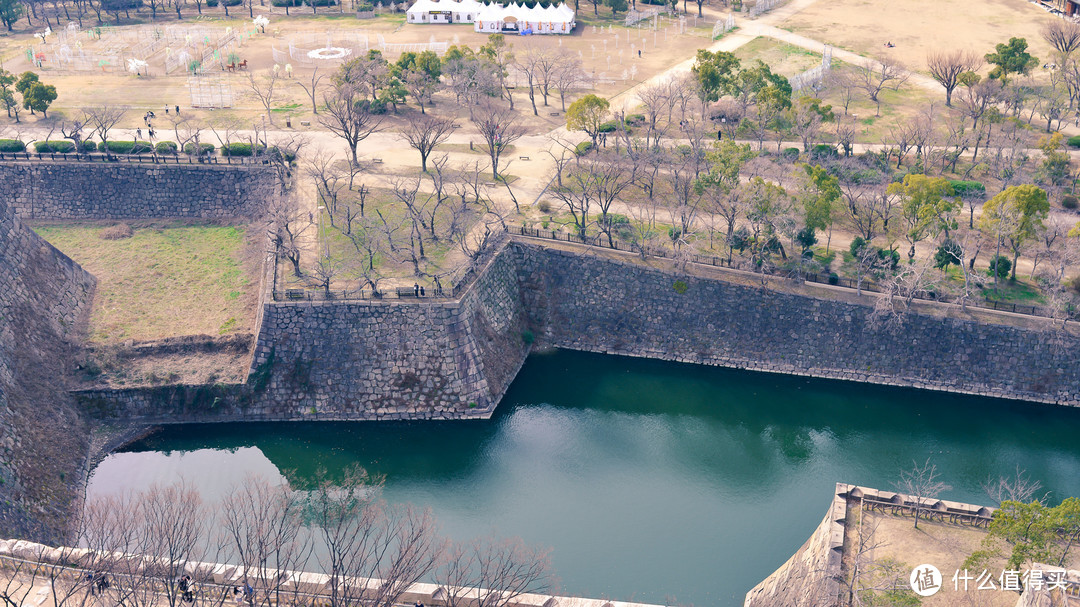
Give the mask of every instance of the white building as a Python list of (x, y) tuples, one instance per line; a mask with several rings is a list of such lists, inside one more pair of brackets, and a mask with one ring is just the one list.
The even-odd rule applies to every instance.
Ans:
[(407, 11), (407, 23), (474, 23), (474, 30), (483, 33), (495, 33), (502, 32), (526, 34), (570, 34), (575, 27), (575, 12), (564, 3), (542, 7), (538, 5), (531, 7), (514, 2), (506, 6), (494, 3), (485, 4), (475, 0), (417, 0)]

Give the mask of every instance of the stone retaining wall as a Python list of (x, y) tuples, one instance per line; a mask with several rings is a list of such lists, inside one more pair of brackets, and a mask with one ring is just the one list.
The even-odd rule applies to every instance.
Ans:
[(63, 378), (75, 359), (72, 342), (78, 339), (88, 317), (95, 279), (61, 252), (55, 249), (22, 223), (6, 198), (0, 195), (0, 529), (38, 539), (52, 537), (68, 514), (73, 496), (70, 485), (83, 463), (87, 447), (87, 430), (71, 399), (63, 390)]
[(784, 605), (834, 605), (841, 591), (843, 549), (849, 485), (837, 483), (833, 498), (824, 518), (804, 545), (786, 562), (772, 574), (748, 592), (743, 603), (744, 607), (774, 607)]
[(900, 325), (891, 329), (872, 322), (869, 294), (865, 305), (820, 299), (734, 283), (722, 279), (688, 276), (643, 266), (632, 261), (547, 248), (531, 243), (515, 245), (524, 305), (542, 341), (555, 347), (827, 378), (921, 388), (1080, 406), (1080, 339), (1040, 320), (1047, 332), (961, 319), (908, 314)]
[(121, 164), (34, 161), (0, 162), (0, 197), (10, 202), (22, 219), (71, 220), (191, 218), (228, 219), (255, 217), (276, 192), (275, 174), (269, 166)]
[(1080, 403), (1080, 340), (1047, 324), (1052, 333), (961, 319), (909, 314), (898, 328), (888, 329), (872, 322), (869, 294), (865, 305), (781, 292), (711, 277), (681, 274), (583, 250), (549, 248), (527, 240), (515, 240), (501, 248), (460, 301), (392, 301), (264, 302), (248, 383), (237, 386), (177, 386), (131, 391), (84, 393), (79, 395), (97, 415), (149, 423), (239, 420), (457, 419), (489, 416), (528, 353), (527, 332), (545, 346), (829, 378), (1073, 405)]
[(75, 394), (87, 410), (96, 417), (126, 420), (135, 423), (170, 423), (199, 421), (296, 420), (460, 419), (489, 417), (526, 357), (528, 346), (523, 337), (526, 325), (517, 287), (514, 256), (500, 249), (460, 301), (383, 302), (378, 300), (338, 302), (264, 302), (260, 315), (260, 325), (250, 374), (245, 385), (188, 386), (180, 385), (128, 390), (88, 390)]

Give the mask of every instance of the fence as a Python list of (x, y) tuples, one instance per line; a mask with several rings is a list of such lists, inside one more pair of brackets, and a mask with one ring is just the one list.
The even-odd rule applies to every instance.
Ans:
[(445, 42), (439, 42), (432, 40), (426, 43), (386, 43), (383, 35), (379, 33), (378, 38), (378, 48), (385, 54), (401, 54), (407, 52), (414, 52), (418, 53), (430, 50), (441, 56), (445, 54), (449, 47), (449, 43)]
[(735, 28), (735, 20), (733, 15), (729, 14), (725, 20), (717, 20), (712, 33), (712, 38), (715, 39), (732, 30)]
[[(429, 284), (379, 289), (363, 288), (351, 290), (347, 289), (309, 289), (302, 286), (286, 287), (282, 290), (278, 288), (277, 268), (279, 259), (276, 253), (271, 253), (273, 259), (267, 259), (273, 266), (271, 297), (273, 301), (347, 301), (370, 300), (446, 300), (460, 297), (477, 276), (481, 268), (485, 267), (508, 240), (507, 232), (502, 232), (493, 239), (487, 245), (465, 268), (440, 277), (435, 276), (436, 284)], [(450, 288), (442, 286), (444, 281)]]
[(137, 164), (183, 164), (194, 165), (205, 164), (246, 165), (266, 165), (271, 162), (263, 157), (201, 156), (196, 157), (183, 154), (174, 155), (168, 154), (139, 154), (131, 155), (84, 153), (41, 153), (22, 152), (18, 153), (0, 153), (0, 161), (34, 161), (101, 162)]
[[(286, 59), (286, 53), (272, 46), (272, 50), (275, 63), (282, 64), (293, 62), (303, 66), (332, 65), (343, 63), (350, 58), (367, 52), (370, 48), (367, 35), (355, 32), (326, 31), (328, 32), (302, 32), (288, 39), (288, 54)], [(321, 56), (316, 52), (323, 49), (334, 52)]]
[[(519, 226), (508, 226), (509, 234), (542, 239), (567, 242), (640, 254), (652, 257), (683, 260), (690, 263), (745, 271), (741, 263), (730, 262), (725, 257), (681, 254), (677, 257), (673, 250), (657, 247), (642, 247), (636, 244), (629, 244), (613, 239), (609, 242), (606, 236), (582, 237), (575, 234)], [(803, 273), (798, 276), (804, 281), (855, 290), (859, 289), (876, 293), (884, 292), (880, 285), (871, 280), (858, 281), (833, 274), (811, 273)], [(972, 307), (1046, 318), (1056, 318), (1056, 316), (1037, 306), (1025, 305), (982, 300), (968, 301), (967, 306)], [(930, 291), (923, 291), (915, 295), (913, 299), (946, 303), (960, 304), (946, 295)], [(1080, 319), (1080, 315), (1074, 312), (1070, 315), (1070, 319)], [(770, 273), (767, 275), (783, 277), (788, 274)]]
[(782, 0), (758, 0), (753, 7), (750, 8), (749, 13), (750, 17), (756, 17), (771, 10), (780, 4)]
[(831, 68), (832, 58), (832, 47), (826, 44), (823, 51), (822, 60), (820, 65), (810, 69), (791, 78), (789, 82), (792, 88), (793, 92), (801, 90), (805, 88), (816, 88), (824, 79)]
[(632, 26), (642, 21), (654, 18), (662, 12), (660, 8), (650, 8), (643, 11), (631, 10), (627, 13), (623, 24), (628, 27)]
[(188, 85), (190, 96), (190, 106), (194, 108), (207, 108), (216, 109), (233, 107), (233, 97), (231, 85), (219, 75), (215, 76), (193, 76), (188, 79)]

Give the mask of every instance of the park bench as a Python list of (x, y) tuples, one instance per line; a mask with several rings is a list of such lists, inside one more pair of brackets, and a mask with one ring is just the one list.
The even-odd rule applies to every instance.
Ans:
[(519, 156), (519, 160), (525, 161), (529, 161), (531, 157), (527, 156)]
[(412, 287), (399, 287), (396, 289), (396, 293), (399, 298), (412, 297), (419, 297)]
[(297, 300), (305, 298), (305, 294), (303, 289), (286, 289), (286, 298), (292, 300)]
[(372, 161), (373, 163), (378, 164), (382, 164), (383, 162), (384, 161), (380, 158), (373, 158)]

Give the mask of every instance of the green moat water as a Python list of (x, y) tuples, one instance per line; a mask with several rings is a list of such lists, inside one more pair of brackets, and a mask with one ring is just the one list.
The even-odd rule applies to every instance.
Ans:
[(93, 472), (88, 491), (92, 495), (136, 489), (184, 476), (213, 500), (253, 473), (279, 478), (281, 469), (311, 477), (320, 465), (334, 471), (354, 461), (386, 477), (385, 499), (433, 507), (443, 532), (460, 540), (493, 533), (553, 547), (553, 559), (564, 593), (659, 603), (668, 600), (697, 605), (739, 605), (745, 592), (786, 560), (821, 521), (837, 480), (890, 489), (900, 470), (931, 456), (953, 488), (942, 497), (985, 504), (979, 482), (1021, 466), (1053, 492), (1053, 499), (1080, 494), (1080, 410), (1005, 401), (570, 352), (532, 355), (490, 421), (451, 422), (238, 424), (173, 427), (104, 460)]

